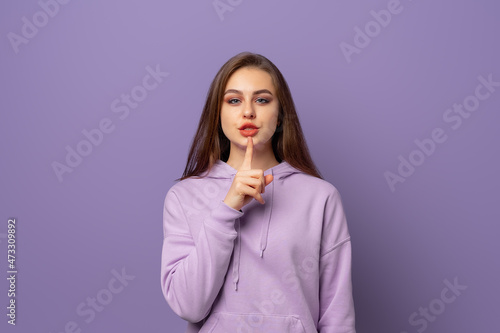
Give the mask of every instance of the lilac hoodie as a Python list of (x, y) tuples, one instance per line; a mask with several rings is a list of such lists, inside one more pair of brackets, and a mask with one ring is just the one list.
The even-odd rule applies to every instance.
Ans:
[(245, 332), (330, 332), (355, 333), (355, 320), (351, 281), (351, 242), (340, 195), (336, 188), (327, 181), (309, 175), (293, 167), (285, 161), (265, 171), (264, 175), (271, 174), (275, 177), (262, 194), (266, 204), (253, 200), (238, 211), (223, 203), (237, 170), (221, 160), (217, 160), (211, 170), (200, 177), (192, 177), (174, 184), (167, 193), (164, 201), (163, 222), (164, 237), (161, 261), (161, 284), (163, 295), (174, 312), (189, 323), (186, 332), (222, 332), (226, 333)]

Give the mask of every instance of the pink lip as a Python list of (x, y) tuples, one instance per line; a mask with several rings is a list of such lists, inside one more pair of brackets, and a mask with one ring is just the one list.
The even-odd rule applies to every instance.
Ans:
[(247, 128), (251, 128), (258, 129), (258, 127), (252, 123), (248, 122), (246, 123), (245, 123), (241, 126), (238, 128), (241, 130)]
[(240, 130), (241, 135), (246, 136), (244, 137), (252, 136), (256, 135), (258, 133), (258, 129), (256, 128), (255, 128), (251, 130), (243, 130), (245, 129)]

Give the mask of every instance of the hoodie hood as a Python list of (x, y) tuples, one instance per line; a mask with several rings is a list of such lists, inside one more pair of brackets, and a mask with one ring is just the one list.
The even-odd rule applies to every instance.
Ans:
[[(273, 181), (266, 187), (266, 191), (263, 195), (265, 204), (264, 218), (262, 222), (260, 241), (260, 248), (256, 250), (256, 255), (258, 255), (262, 258), (266, 249), (268, 240), (269, 228), (271, 221), (274, 192), (276, 182), (282, 182), (288, 177), (297, 173), (305, 173), (291, 166), (287, 161), (282, 161), (281, 163), (271, 168), (264, 171), (264, 176), (271, 174), (273, 177)], [(231, 184), (237, 172), (238, 171), (222, 160), (218, 159), (210, 170), (201, 175), (202, 177), (218, 179), (225, 179)], [(241, 252), (240, 220), (238, 217), (235, 222), (235, 227), (237, 234), (234, 246), (233, 259), (234, 261), (232, 274), (235, 290), (237, 290), (239, 278), (239, 271)], [(243, 213), (245, 210), (245, 206), (240, 209)]]

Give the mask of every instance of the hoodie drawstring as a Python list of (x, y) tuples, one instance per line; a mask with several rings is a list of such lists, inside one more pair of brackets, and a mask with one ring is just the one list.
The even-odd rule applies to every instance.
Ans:
[(234, 257), (233, 270), (233, 282), (235, 287), (235, 291), (237, 291), (237, 287), (239, 279), (239, 270), (241, 251), (241, 247), (240, 224), (240, 220), (238, 217), (235, 222), (237, 237), (235, 241), (235, 245), (233, 259)]
[(274, 186), (275, 182), (273, 170), (271, 168), (271, 173), (273, 176), (273, 180), (270, 185), (270, 192), (268, 201), (266, 203), (264, 218), (261, 231), (260, 250), (260, 257), (262, 258), (267, 245), (269, 230), (270, 222), (271, 218), (271, 214), (273, 203)]
[[(273, 180), (270, 185), (270, 188), (266, 189), (266, 191), (270, 191), (266, 199), (264, 215), (263, 221), (261, 229), (260, 248), (260, 257), (262, 258), (267, 246), (269, 230), (270, 225), (272, 208), (273, 204), (274, 186), (276, 180), (274, 177), (274, 172), (271, 168), (271, 173), (273, 176)], [(233, 283), (236, 291), (237, 291), (239, 279), (239, 271), (241, 252), (241, 239), (240, 220), (238, 217), (235, 222), (235, 226), (237, 234), (237, 238), (235, 239), (233, 259), (233, 271), (232, 269)], [(234, 175), (232, 175), (231, 182), (233, 181)]]

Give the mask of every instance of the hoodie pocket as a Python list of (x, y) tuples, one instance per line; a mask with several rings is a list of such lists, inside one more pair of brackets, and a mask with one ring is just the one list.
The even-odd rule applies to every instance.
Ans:
[(226, 333), (230, 332), (239, 333), (267, 333), (271, 332), (276, 333), (304, 333), (306, 332), (300, 319), (296, 316), (284, 315), (244, 314), (222, 313), (218, 312), (212, 314), (208, 319), (199, 332), (200, 333)]

